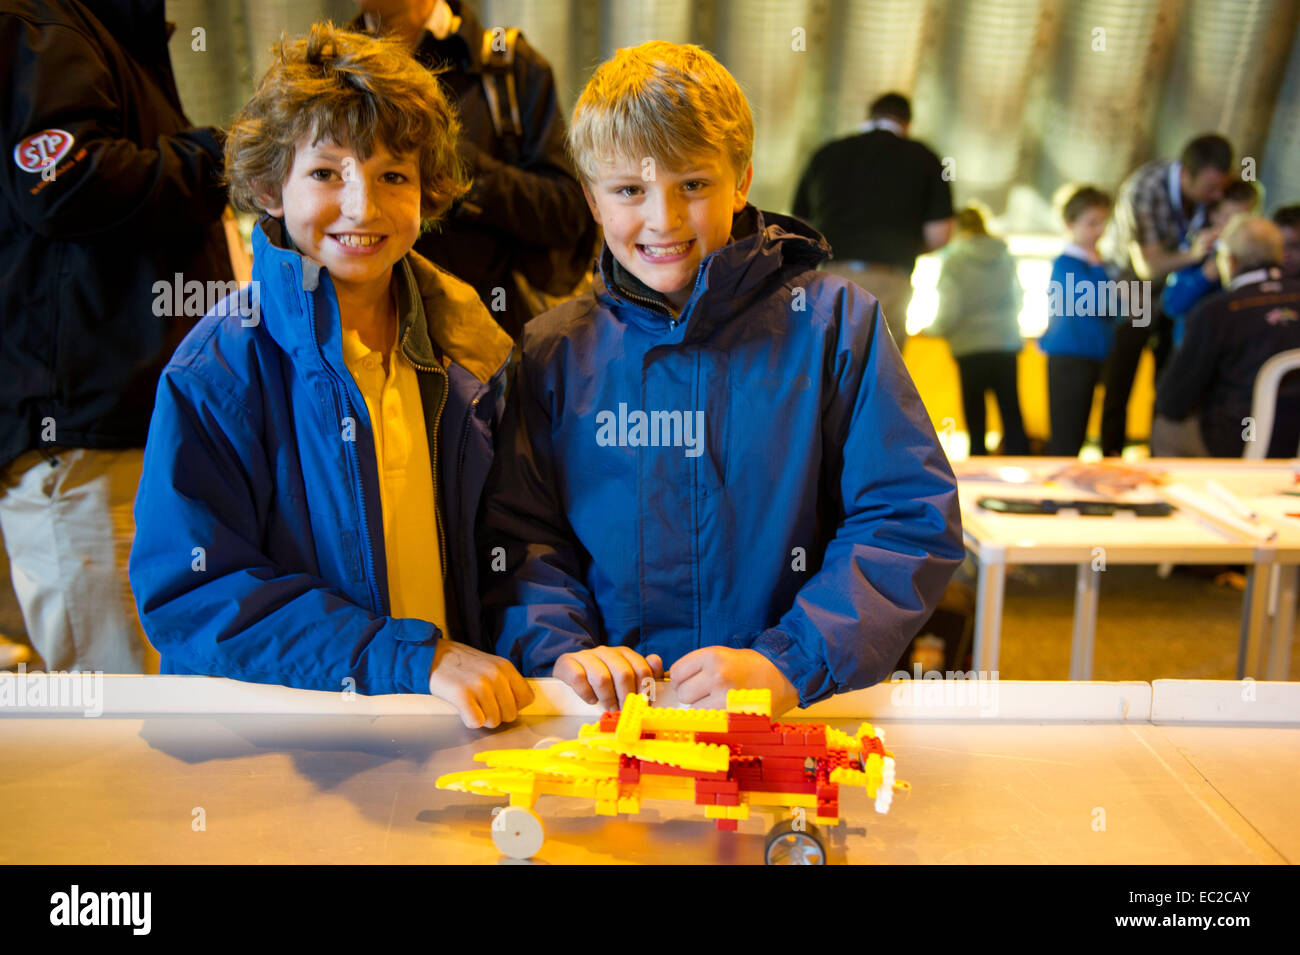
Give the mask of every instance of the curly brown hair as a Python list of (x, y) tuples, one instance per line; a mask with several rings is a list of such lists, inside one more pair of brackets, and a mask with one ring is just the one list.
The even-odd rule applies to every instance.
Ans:
[(247, 212), (262, 212), (267, 196), (279, 203), (280, 191), (292, 167), (296, 146), (306, 135), (352, 147), (365, 161), (380, 143), (396, 156), (415, 154), (420, 174), (421, 216), (426, 225), (441, 218), (470, 185), (455, 148), (461, 129), (454, 107), (448, 102), (435, 75), (410, 56), (398, 41), (346, 31), (328, 22), (313, 25), (307, 37), (283, 38), (274, 48), (276, 59), (230, 127), (225, 147), (225, 178), (233, 205)]

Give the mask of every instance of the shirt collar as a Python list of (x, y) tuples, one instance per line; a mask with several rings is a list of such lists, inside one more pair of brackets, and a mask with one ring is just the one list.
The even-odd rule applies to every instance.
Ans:
[(867, 121), (861, 124), (860, 129), (863, 133), (876, 130), (885, 130), (893, 133), (900, 138), (904, 138), (904, 132), (902, 124), (888, 117), (879, 117)]
[(1242, 286), (1253, 284), (1280, 277), (1280, 270), (1271, 266), (1266, 266), (1238, 274), (1229, 284), (1228, 290), (1234, 290)]
[(1094, 265), (1100, 264), (1101, 260), (1099, 254), (1095, 251), (1090, 251), (1075, 243), (1069, 242), (1062, 251), (1062, 254), (1082, 260)]

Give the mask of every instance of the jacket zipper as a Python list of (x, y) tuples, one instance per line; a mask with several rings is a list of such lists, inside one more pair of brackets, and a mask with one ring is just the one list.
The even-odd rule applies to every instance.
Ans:
[[(366, 543), (366, 555), (368, 559), (367, 580), (376, 608), (386, 616), (391, 614), (387, 593), (381, 593), (373, 569), (375, 564), (373, 542), (370, 535), (364, 489), (360, 481), (361, 469), (357, 455), (355, 441), (344, 443), (351, 445), (349, 454), (353, 472), (361, 491), (359, 495), (360, 512), (362, 521), (362, 533)], [(318, 353), (321, 353), (315, 322), (314, 295), (307, 294), (308, 323), (311, 330), (312, 339)], [(345, 406), (347, 403), (347, 390), (334, 370), (326, 360), (323, 364), (336, 387), (342, 393)]]
[(410, 331), (409, 326), (403, 333), (398, 349), (405, 360), (413, 367), (421, 371), (442, 375), (444, 382), (441, 399), (436, 413), (432, 431), (432, 440), (430, 455), (436, 522), (439, 540), (441, 572), (442, 580), (446, 581), (448, 574), (448, 558), (444, 525), (439, 504), (438, 446), (442, 413), (447, 403), (450, 389), (450, 381), (445, 370), (440, 365), (430, 366), (423, 365), (411, 359), (405, 349), (405, 340)]

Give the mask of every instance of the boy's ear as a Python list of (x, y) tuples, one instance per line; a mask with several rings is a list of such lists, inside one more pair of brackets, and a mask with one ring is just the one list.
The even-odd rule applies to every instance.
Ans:
[(267, 213), (276, 218), (283, 218), (284, 211), (282, 194), (278, 197), (274, 196), (267, 192), (263, 191), (258, 193), (255, 198), (259, 206)]
[(753, 164), (751, 161), (747, 166), (744, 174), (736, 188), (733, 204), (733, 212), (738, 213), (743, 210), (747, 202), (747, 194), (752, 182), (753, 174)]
[(598, 225), (603, 225), (600, 215), (599, 210), (592, 193), (585, 181), (582, 185), (583, 192), (591, 212), (595, 221)]

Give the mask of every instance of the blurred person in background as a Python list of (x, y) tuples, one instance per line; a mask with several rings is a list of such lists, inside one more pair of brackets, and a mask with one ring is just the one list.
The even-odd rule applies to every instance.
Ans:
[(172, 293), (159, 297), (154, 283), (227, 283), (234, 277), (223, 219), (227, 195), (220, 181), (224, 153), (218, 130), (193, 127), (183, 113), (171, 68), (163, 0), (0, 0), (0, 63), (6, 64), (0, 180), (0, 523), (29, 640), (48, 670), (99, 670), (118, 673), (158, 672), (158, 657), (141, 630), (126, 573), (134, 531), (132, 508), (141, 472), (142, 453), (161, 368), (200, 315), (172, 315)]
[(1171, 323), (1171, 346), (1176, 350), (1185, 336), (1185, 317), (1205, 296), (1222, 290), (1217, 261), (1217, 240), (1227, 222), (1237, 214), (1253, 214), (1259, 203), (1259, 190), (1251, 183), (1238, 180), (1232, 182), (1225, 188), (1223, 198), (1211, 206), (1206, 227), (1203, 231), (1213, 243), (1201, 263), (1188, 266), (1170, 274), (1161, 297), (1161, 307)]
[(1002, 455), (1026, 455), (1029, 450), (1020, 410), (1017, 385), (1017, 356), (1022, 346), (1018, 317), (1024, 299), (1016, 264), (1004, 240), (989, 235), (983, 214), (976, 206), (967, 206), (956, 213), (953, 239), (944, 250), (938, 285), (939, 302), (937, 316), (926, 332), (946, 339), (958, 366), (964, 413), (970, 437), (970, 455), (986, 455), (985, 392), (994, 392), (1003, 425)]
[(357, 0), (362, 12), (348, 29), (397, 35), (424, 66), (436, 71), (447, 97), (456, 105), (462, 128), (459, 152), (473, 183), (470, 193), (457, 202), (445, 223), (418, 238), (415, 251), (471, 284), (502, 327), (517, 340), (525, 321), (573, 292), (586, 280), (593, 262), (598, 232), (564, 148), (565, 122), (559, 106), (551, 66), (515, 29), (483, 29), (469, 5), (455, 0)]
[[(1110, 257), (1121, 281), (1136, 279), (1152, 282), (1150, 301), (1158, 301), (1166, 275), (1185, 267), (1199, 264), (1209, 251), (1214, 238), (1204, 231), (1210, 204), (1221, 199), (1232, 168), (1232, 146), (1223, 136), (1207, 133), (1188, 142), (1177, 160), (1155, 160), (1140, 167), (1123, 182), (1117, 195)], [(1105, 391), (1101, 427), (1102, 452), (1107, 456), (1120, 456), (1126, 444), (1128, 402), (1143, 349), (1154, 334), (1157, 375), (1171, 344), (1163, 315), (1158, 311), (1142, 326), (1128, 320), (1117, 323), (1114, 346), (1103, 373)]]
[[(1267, 457), (1294, 457), (1300, 440), (1300, 381), (1284, 382), (1280, 390), (1272, 435), (1252, 434), (1249, 424), (1255, 379), (1265, 361), (1283, 351), (1300, 348), (1300, 279), (1282, 277), (1283, 238), (1277, 225), (1259, 216), (1234, 216), (1220, 236), (1217, 259), (1225, 292), (1205, 298), (1188, 316), (1185, 339), (1171, 359), (1159, 381), (1156, 399), (1157, 418), (1152, 437), (1152, 454), (1181, 457), (1209, 456), (1239, 458), (1247, 440), (1269, 441)], [(1162, 418), (1175, 423), (1190, 419), (1198, 424), (1197, 429), (1164, 432)]]
[(822, 267), (855, 283), (877, 297), (893, 339), (901, 352), (905, 342), (907, 309), (912, 296), (911, 275), (918, 255), (943, 247), (951, 237), (953, 208), (950, 186), (939, 158), (923, 143), (907, 138), (912, 116), (910, 102), (899, 93), (888, 93), (874, 101), (859, 134), (825, 144), (814, 154), (800, 180), (793, 202), (793, 214), (820, 231), (831, 245), (834, 259)]
[(1277, 209), (1271, 219), (1279, 227), (1283, 240), (1283, 254), (1282, 271), (1284, 276), (1290, 278), (1300, 278), (1300, 204), (1294, 204)]
[(1049, 324), (1039, 341), (1039, 348), (1048, 358), (1048, 376), (1050, 435), (1047, 452), (1051, 456), (1077, 457), (1085, 439), (1096, 386), (1115, 339), (1115, 316), (1108, 314), (1109, 300), (1102, 290), (1112, 278), (1096, 247), (1104, 231), (1112, 209), (1110, 195), (1089, 185), (1070, 190), (1061, 214), (1071, 239), (1054, 261), (1049, 286)]

